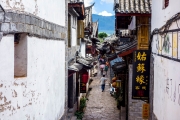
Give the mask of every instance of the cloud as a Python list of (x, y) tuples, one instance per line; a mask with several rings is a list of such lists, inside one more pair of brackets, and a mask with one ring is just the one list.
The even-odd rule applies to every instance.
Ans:
[(106, 12), (108, 11), (103, 11), (101, 12), (97, 15), (108, 16), (112, 16), (114, 14), (110, 13)]
[(97, 12), (94, 6), (93, 6), (92, 10), (92, 14), (97, 14)]
[(84, 0), (85, 7), (92, 5), (92, 3), (95, 1), (93, 0)]
[[(85, 7), (92, 5), (94, 2), (94, 0), (84, 0)], [(94, 6), (93, 5), (92, 12), (93, 14), (97, 14), (97, 12)]]
[(101, 2), (110, 3), (114, 3), (114, 0), (101, 0)]

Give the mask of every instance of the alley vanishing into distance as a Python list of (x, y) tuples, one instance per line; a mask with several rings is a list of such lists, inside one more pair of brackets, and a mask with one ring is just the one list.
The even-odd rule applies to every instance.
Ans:
[[(100, 83), (101, 74), (99, 69), (97, 76), (92, 78), (93, 80), (91, 84), (90, 83), (90, 88), (92, 88), (92, 89), (89, 94), (87, 103), (83, 120), (120, 120), (120, 110), (118, 110), (117, 105), (115, 98), (110, 95), (110, 91), (109, 88), (110, 88), (109, 84), (110, 80), (108, 79), (105, 85), (105, 89), (103, 93), (101, 90)], [(105, 77), (109, 78), (109, 73), (108, 71), (108, 76)]]
[(0, 0), (0, 120), (180, 120), (180, 40), (180, 0)]

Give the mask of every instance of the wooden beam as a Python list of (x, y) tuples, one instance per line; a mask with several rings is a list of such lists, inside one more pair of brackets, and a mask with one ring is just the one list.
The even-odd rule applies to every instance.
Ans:
[(84, 16), (85, 15), (84, 10), (85, 12), (84, 8), (84, 4), (80, 5), (82, 6), (82, 15)]
[(115, 13), (116, 16), (150, 16), (151, 18), (151, 14), (149, 13)]
[(78, 3), (70, 3), (69, 2), (68, 7), (82, 7), (82, 5)]
[(69, 2), (68, 7), (76, 7), (81, 8), (82, 12), (81, 10), (83, 17), (85, 15), (84, 10), (85, 12), (84, 8), (84, 4), (80, 3), (70, 3)]
[(122, 57), (132, 53), (133, 52), (138, 48), (136, 47), (135, 47), (131, 49), (123, 52), (117, 55), (120, 57)]

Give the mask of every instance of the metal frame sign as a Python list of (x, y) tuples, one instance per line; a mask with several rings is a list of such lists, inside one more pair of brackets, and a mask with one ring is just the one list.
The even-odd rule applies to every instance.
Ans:
[(132, 99), (147, 100), (149, 99), (149, 78), (150, 62), (150, 51), (148, 50), (136, 50), (135, 52), (134, 50), (133, 56), (134, 54), (133, 59), (133, 70), (132, 87)]

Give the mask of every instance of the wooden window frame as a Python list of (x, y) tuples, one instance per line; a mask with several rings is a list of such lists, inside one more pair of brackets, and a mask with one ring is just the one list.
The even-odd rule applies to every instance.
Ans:
[(28, 34), (26, 33), (15, 33), (14, 36), (14, 78), (22, 78), (27, 77), (27, 70), (28, 56), (27, 41)]
[(169, 0), (163, 0), (163, 9), (166, 9), (169, 5)]

